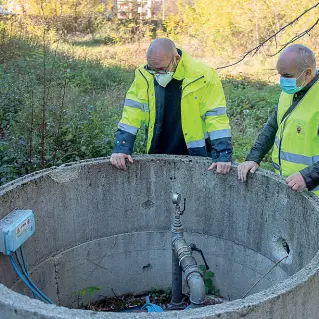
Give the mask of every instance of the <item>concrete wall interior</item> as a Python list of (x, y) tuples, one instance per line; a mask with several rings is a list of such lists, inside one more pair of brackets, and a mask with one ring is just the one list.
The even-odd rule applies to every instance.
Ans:
[[(58, 305), (76, 309), (79, 300), (74, 293), (91, 286), (101, 287), (99, 294), (112, 296), (114, 291), (119, 295), (130, 292), (142, 292), (154, 287), (165, 288), (171, 285), (171, 237), (170, 230), (174, 209), (171, 198), (173, 192), (180, 192), (186, 199), (186, 210), (182, 218), (187, 242), (193, 242), (203, 250), (208, 263), (216, 277), (215, 283), (223, 296), (235, 301), (189, 312), (190, 319), (194, 313), (196, 318), (215, 318), (215, 314), (222, 318), (235, 318), (241, 312), (250, 309), (248, 318), (259, 318), (261, 309), (280, 307), (284, 316), (266, 317), (264, 312), (262, 318), (319, 318), (319, 305), (309, 297), (312, 293), (318, 295), (315, 291), (307, 292), (307, 287), (318, 282), (317, 255), (319, 238), (318, 225), (319, 221), (318, 200), (308, 192), (294, 193), (285, 184), (281, 178), (262, 170), (243, 184), (238, 181), (235, 167), (228, 176), (220, 176), (206, 170), (210, 160), (199, 158), (164, 156), (145, 156), (137, 158), (127, 171), (119, 171), (111, 166), (108, 159), (91, 160), (46, 170), (15, 181), (0, 188), (0, 219), (16, 208), (33, 210), (36, 218), (36, 232), (24, 245), (33, 280)], [(89, 312), (47, 305), (12, 292), (28, 293), (13, 271), (7, 257), (0, 255), (0, 306), (13, 316), (7, 318), (25, 318), (26, 309), (33, 303), (38, 311), (32, 311), (32, 315), (43, 314), (57, 318), (68, 318), (76, 313), (81, 318), (93, 315)], [(288, 316), (281, 303), (287, 303), (283, 299), (295, 297), (299, 292), (304, 294), (299, 298), (303, 313), (314, 313), (318, 316), (295, 317), (299, 314), (295, 310)], [(240, 299), (257, 280), (286, 255), (289, 250), (289, 256), (265, 277), (254, 289), (246, 300)], [(200, 256), (195, 252), (198, 263), (203, 264)], [(8, 306), (6, 296), (15, 301)], [(108, 314), (107, 318), (117, 318), (116, 314)], [(310, 312), (309, 303), (316, 305)]]

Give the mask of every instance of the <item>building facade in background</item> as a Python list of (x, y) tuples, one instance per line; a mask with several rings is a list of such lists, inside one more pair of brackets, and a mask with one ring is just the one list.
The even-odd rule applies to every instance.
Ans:
[[(44, 0), (44, 2), (51, 5), (50, 9), (50, 13), (54, 13), (57, 15), (61, 15), (70, 14), (70, 8), (69, 7), (75, 4), (83, 9), (85, 6), (90, 7), (91, 11), (94, 12), (94, 8), (101, 5), (103, 6), (103, 13), (110, 19), (114, 18), (123, 19), (157, 20), (164, 20), (167, 16), (176, 12), (176, 0), (93, 0), (74, 0), (55, 0), (51, 2), (50, 0)], [(8, 12), (18, 14), (26, 13), (27, 14), (34, 14), (36, 5), (41, 2), (34, 0), (5, 0), (5, 6), (1, 6), (1, 0), (0, 1), (0, 14), (4, 15)], [(72, 14), (76, 11), (79, 13), (81, 10), (71, 10)]]
[(118, 9), (117, 15), (119, 19), (135, 19), (133, 18), (142, 19), (152, 19), (152, 7), (154, 0), (118, 0), (117, 3), (117, 11)]
[(4, 8), (0, 3), (0, 17), (3, 16), (9, 15), (14, 13), (13, 12), (10, 8), (9, 10)]

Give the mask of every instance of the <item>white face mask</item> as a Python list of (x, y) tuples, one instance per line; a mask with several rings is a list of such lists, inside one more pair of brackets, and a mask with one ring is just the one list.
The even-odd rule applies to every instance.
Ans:
[(174, 72), (168, 72), (164, 74), (155, 74), (155, 77), (160, 86), (165, 87), (167, 86), (169, 82), (173, 79), (173, 76)]

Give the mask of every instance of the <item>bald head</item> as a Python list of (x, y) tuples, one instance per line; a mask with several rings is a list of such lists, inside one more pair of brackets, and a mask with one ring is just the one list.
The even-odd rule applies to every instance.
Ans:
[(155, 54), (176, 54), (177, 52), (176, 46), (175, 45), (173, 41), (167, 38), (156, 38), (150, 45), (147, 54), (147, 56), (151, 56)]
[(303, 45), (299, 44), (294, 44), (285, 49), (281, 54), (278, 61), (285, 60), (291, 63), (295, 63), (301, 72), (306, 68), (310, 68), (314, 70), (316, 69), (316, 59), (314, 53), (307, 47)]
[(277, 69), (279, 74), (284, 77), (297, 78), (297, 85), (306, 85), (315, 77), (316, 73), (316, 59), (314, 53), (307, 47), (303, 45), (299, 44), (295, 44), (288, 47), (283, 51), (279, 57), (277, 64)]
[(156, 70), (172, 71), (174, 62), (172, 63), (175, 58), (176, 62), (175, 64), (178, 64), (180, 57), (175, 46), (174, 42), (169, 39), (165, 38), (159, 38), (154, 40), (149, 47), (147, 54), (147, 61), (148, 65), (151, 69)]

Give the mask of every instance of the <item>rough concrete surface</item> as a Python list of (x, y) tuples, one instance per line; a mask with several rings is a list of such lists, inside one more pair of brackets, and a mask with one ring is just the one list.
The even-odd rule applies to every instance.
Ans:
[[(33, 280), (58, 306), (47, 305), (23, 295), (28, 292), (15, 275), (6, 256), (0, 255), (0, 318), (206, 318), (319, 319), (318, 241), (319, 200), (309, 192), (293, 193), (279, 176), (262, 170), (251, 176), (246, 184), (238, 182), (235, 166), (228, 176), (220, 176), (207, 171), (210, 161), (202, 158), (169, 156), (141, 156), (124, 172), (113, 168), (108, 159), (88, 160), (42, 171), (22, 178), (0, 187), (0, 219), (14, 209), (33, 209), (36, 219), (36, 232), (24, 245)], [(174, 207), (170, 199), (173, 192), (180, 192), (186, 199), (186, 210), (182, 218), (185, 229), (185, 238), (188, 243), (194, 242), (204, 253), (209, 265), (216, 276), (216, 286), (226, 298), (234, 300), (226, 303), (194, 310), (161, 314), (137, 314), (95, 313), (88, 311), (67, 309), (77, 307), (78, 301), (74, 293), (90, 286), (101, 287), (99, 294), (107, 295), (146, 291), (153, 287), (167, 288), (171, 281), (171, 251), (170, 230)], [(260, 282), (246, 299), (240, 299), (256, 281), (287, 254), (283, 241), (289, 245), (289, 256)], [(203, 263), (199, 254), (194, 253), (199, 264)]]

